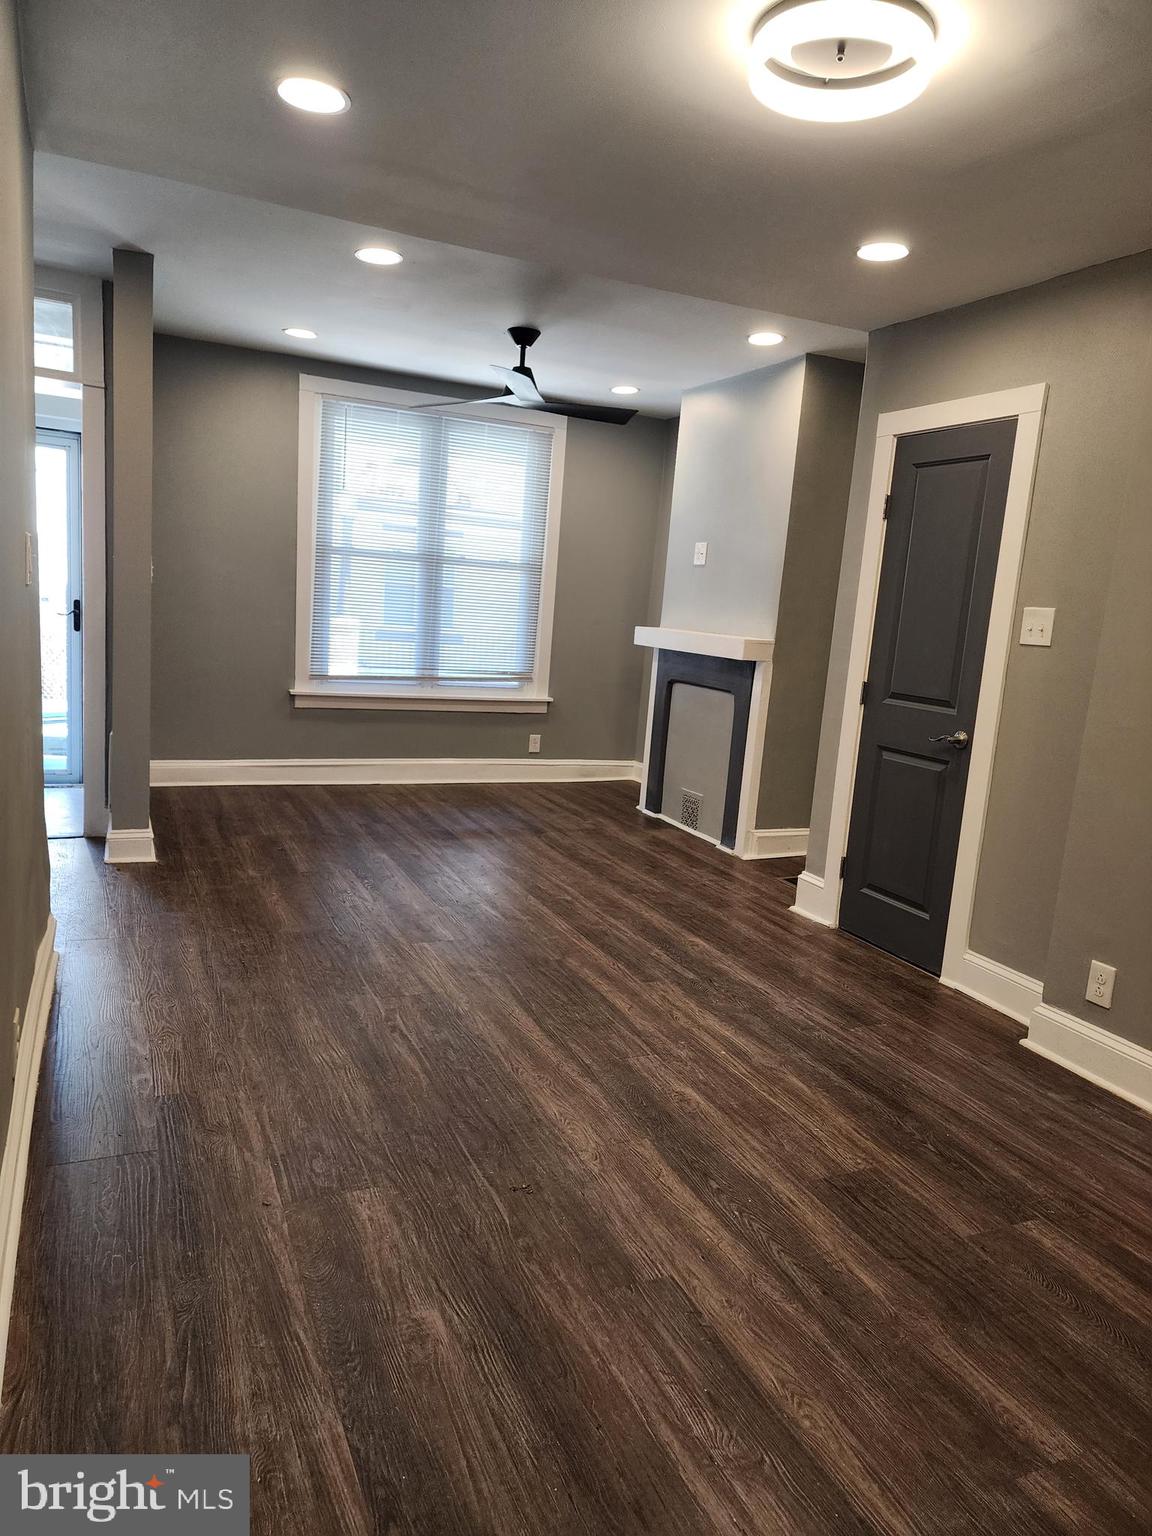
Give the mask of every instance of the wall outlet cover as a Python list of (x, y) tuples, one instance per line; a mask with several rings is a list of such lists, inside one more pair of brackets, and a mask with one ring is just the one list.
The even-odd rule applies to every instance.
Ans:
[(538, 753), (541, 751), (541, 735), (537, 733), (531, 733), (528, 739), (528, 753)]
[(1115, 967), (1095, 960), (1091, 961), (1088, 983), (1085, 996), (1088, 1001), (1104, 1008), (1111, 1008), (1116, 971)]
[(708, 545), (706, 541), (695, 542), (694, 549), (693, 562), (694, 566), (702, 566), (706, 565)]

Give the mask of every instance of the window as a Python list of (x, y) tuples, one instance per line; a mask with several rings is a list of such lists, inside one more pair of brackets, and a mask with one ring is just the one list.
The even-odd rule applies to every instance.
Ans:
[(73, 302), (69, 299), (37, 294), (34, 299), (34, 365), (37, 370), (47, 370), (58, 373), (73, 373), (75, 369)]
[(301, 508), (296, 703), (305, 707), (545, 708), (563, 421), (538, 413), (483, 406), (431, 413), (405, 409), (428, 397), (307, 379), (302, 381)]

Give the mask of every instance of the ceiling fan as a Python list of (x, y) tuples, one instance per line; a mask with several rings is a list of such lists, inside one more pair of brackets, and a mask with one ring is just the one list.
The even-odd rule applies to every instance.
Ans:
[[(538, 340), (541, 333), (536, 326), (519, 325), (510, 327), (508, 333), (520, 353), (518, 364), (512, 367), (491, 364), (492, 371), (505, 383), (505, 392), (497, 396), (462, 402), (468, 404), (499, 404), (609, 424), (626, 425), (637, 412), (633, 409), (588, 405), (570, 402), (546, 400), (538, 388), (533, 372), (526, 360), (528, 349)], [(442, 409), (445, 401), (408, 408), (416, 410)]]

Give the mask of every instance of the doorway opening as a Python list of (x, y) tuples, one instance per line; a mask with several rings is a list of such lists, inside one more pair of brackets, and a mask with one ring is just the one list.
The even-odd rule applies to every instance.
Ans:
[(81, 441), (79, 432), (41, 427), (36, 431), (35, 458), (41, 664), (42, 742), (46, 819), (49, 837), (83, 836), (83, 556), (81, 500)]

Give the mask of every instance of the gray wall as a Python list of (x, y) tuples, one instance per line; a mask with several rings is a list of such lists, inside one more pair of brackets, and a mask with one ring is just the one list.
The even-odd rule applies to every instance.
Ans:
[(810, 816), (838, 582), (864, 370), (862, 364), (810, 355), (806, 363), (766, 726), (757, 827), (769, 829), (808, 827)]
[[(668, 538), (661, 625), (770, 638), (775, 636), (806, 362), (803, 358), (685, 392), (682, 404)], [(693, 548), (697, 541), (708, 541), (707, 564), (693, 566)]]
[(49, 916), (47, 848), (44, 833), (39, 685), (38, 583), (25, 584), (25, 536), (35, 528), (33, 479), (34, 419), (32, 371), (32, 295), (30, 159), (18, 57), (13, 0), (0, 0), (0, 253), (0, 659), (0, 932), (0, 1146), (8, 1123), (14, 1063), (13, 1011), (25, 1012), (36, 956)]
[(140, 829), (149, 826), (149, 769), (152, 579), (153, 415), (153, 257), (141, 251), (118, 249), (113, 252), (113, 282), (105, 293), (111, 316), (106, 322), (106, 463), (109, 566), (108, 615), (108, 793), (110, 826), (116, 829)]
[(299, 373), (427, 389), (430, 381), (168, 336), (155, 337), (155, 465), (152, 756), (157, 759), (376, 757), (512, 757), (526, 755), (529, 732), (540, 732), (546, 758), (633, 759), (644, 659), (633, 643), (633, 629), (646, 615), (660, 523), (663, 474), (673, 424), (640, 417), (624, 428), (569, 421), (551, 676), (554, 705), (542, 716), (363, 711), (297, 711), (292, 708)]
[[(1011, 647), (971, 936), (973, 949), (1031, 976), (1045, 977), (1059, 890), (1078, 880), (1083, 883), (1082, 904), (1096, 900), (1086, 872), (1069, 866), (1065, 851), (1122, 510), (1133, 491), (1133, 460), (1148, 436), (1147, 358), (1152, 328), (1152, 254), (1144, 254), (872, 334), (870, 342), (818, 766), (808, 867), (822, 876), (827, 862), (827, 823), (877, 416), (886, 411), (1047, 381), (1050, 390), (1019, 594), (1019, 603), (1057, 608), (1052, 649)], [(1137, 785), (1122, 782), (1130, 767), (1119, 751), (1106, 773), (1110, 795), (1147, 794), (1147, 769)], [(1126, 699), (1125, 710), (1149, 715), (1146, 667), (1136, 697)], [(1122, 716), (1108, 721), (1107, 751), (1125, 727)], [(1146, 892), (1134, 918), (1152, 933)], [(1117, 864), (1133, 857), (1126, 844), (1117, 844), (1107, 854)], [(1109, 1027), (1109, 1015), (1092, 1009), (1093, 1021)], [(1116, 708), (1101, 695), (1099, 708)]]

